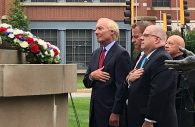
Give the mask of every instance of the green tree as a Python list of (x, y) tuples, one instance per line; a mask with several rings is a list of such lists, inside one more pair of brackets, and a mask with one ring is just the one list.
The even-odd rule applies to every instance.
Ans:
[(195, 53), (195, 31), (193, 30), (191, 31), (190, 31), (185, 35), (186, 47), (187, 49)]
[(13, 0), (13, 2), (11, 6), (11, 9), (10, 9), (8, 17), (9, 17), (8, 20), (8, 24), (10, 24), (15, 28), (17, 28), (25, 31), (29, 31), (29, 19), (28, 21), (27, 17), (24, 12), (24, 8), (21, 6), (20, 1), (21, 0)]

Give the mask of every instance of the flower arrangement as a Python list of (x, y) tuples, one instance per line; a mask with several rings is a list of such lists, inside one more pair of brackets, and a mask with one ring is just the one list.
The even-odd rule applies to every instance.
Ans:
[(4, 38), (7, 42), (10, 42), (12, 46), (17, 48), (19, 50), (26, 54), (26, 60), (28, 63), (35, 64), (56, 64), (60, 63), (61, 59), (60, 56), (60, 52), (59, 48), (54, 45), (50, 44), (50, 43), (43, 40), (34, 36), (32, 33), (17, 29), (18, 28), (12, 28), (12, 26), (8, 24), (4, 23), (3, 23), (1, 24), (0, 25), (0, 37)]

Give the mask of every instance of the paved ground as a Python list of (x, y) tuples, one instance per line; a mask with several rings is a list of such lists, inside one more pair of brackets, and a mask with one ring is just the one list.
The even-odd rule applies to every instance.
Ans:
[[(77, 89), (77, 92), (75, 92), (71, 93), (72, 97), (90, 97), (91, 93), (91, 89)], [(70, 96), (70, 95), (69, 94), (69, 96)]]

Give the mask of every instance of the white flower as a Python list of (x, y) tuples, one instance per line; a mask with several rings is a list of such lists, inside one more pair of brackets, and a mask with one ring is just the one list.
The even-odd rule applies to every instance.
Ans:
[(33, 38), (36, 43), (38, 40), (38, 38), (34, 37)]
[(47, 50), (43, 53), (47, 56), (55, 57), (54, 56), (54, 51), (52, 50)]
[(44, 53), (46, 56), (49, 56), (47, 49)]
[(48, 49), (47, 48), (47, 44), (44, 40), (40, 39), (37, 40), (37, 41), (39, 45), (43, 47), (44, 50)]
[(14, 30), (10, 28), (8, 29), (7, 30), (8, 33), (13, 33), (14, 31)]
[(24, 32), (23, 31), (18, 29), (14, 29), (13, 34), (15, 35), (19, 34), (23, 34)]
[[(28, 32), (23, 31), (19, 29), (13, 29), (11, 25), (4, 23), (2, 24), (0, 24), (0, 27), (6, 28), (3, 32), (2, 36), (6, 36), (11, 39), (10, 40), (11, 44), (17, 47), (18, 48), (22, 49), (23, 52), (27, 54), (26, 55), (31, 57), (33, 58), (25, 57), (27, 58), (26, 60), (30, 63), (40, 63), (40, 61), (33, 60), (35, 56), (36, 57), (40, 60), (43, 60), (45, 64), (46, 63), (60, 63), (60, 56), (59, 54), (55, 54), (57, 55), (54, 59), (55, 52), (53, 51), (58, 50), (56, 51), (60, 52), (59, 48), (55, 46), (50, 44), (50, 43), (38, 38), (32, 34), (32, 33), (28, 31)], [(30, 45), (37, 45), (39, 49), (39, 53), (38, 54), (34, 52), (29, 48), (27, 48), (31, 46)], [(34, 55), (29, 55), (29, 53), (34, 53)], [(1, 36), (0, 38), (0, 43), (1, 41)], [(51, 60), (52, 57), (52, 62)], [(29, 42), (30, 44), (29, 46)]]
[(50, 56), (53, 57), (54, 57), (54, 51), (53, 50), (49, 50), (50, 52)]
[(4, 23), (2, 23), (1, 25), (0, 23), (0, 27), (11, 28), (12, 28), (12, 26), (8, 24)]
[(10, 38), (14, 38), (15, 37), (13, 33), (12, 33), (7, 36)]
[(15, 43), (20, 43), (20, 40), (16, 38), (13, 40)]
[(30, 32), (23, 32), (29, 36), (27, 37), (29, 37), (33, 38), (33, 34)]
[(28, 42), (24, 41), (22, 42), (20, 42), (19, 45), (23, 48), (27, 48), (29, 46)]
[(14, 38), (15, 37), (13, 33), (15, 31), (13, 29), (9, 28), (8, 28), (6, 32), (8, 33), (8, 37), (10, 38)]

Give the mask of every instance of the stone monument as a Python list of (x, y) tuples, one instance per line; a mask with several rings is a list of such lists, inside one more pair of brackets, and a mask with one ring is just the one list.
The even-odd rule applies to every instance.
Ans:
[(68, 93), (76, 91), (77, 70), (77, 66), (74, 64), (25, 64), (25, 54), (18, 54), (18, 50), (12, 50), (0, 49), (0, 122), (2, 127), (68, 127)]

